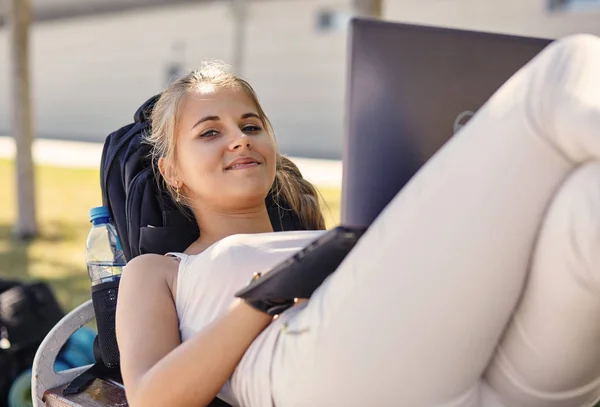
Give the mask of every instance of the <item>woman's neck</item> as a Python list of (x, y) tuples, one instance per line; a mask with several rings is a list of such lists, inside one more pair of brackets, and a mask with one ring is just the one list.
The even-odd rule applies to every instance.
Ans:
[(199, 252), (204, 250), (216, 242), (228, 236), (239, 234), (268, 233), (273, 231), (266, 207), (264, 206), (243, 211), (228, 213), (212, 211), (206, 208), (194, 212), (200, 231), (199, 239), (190, 246), (188, 251)]

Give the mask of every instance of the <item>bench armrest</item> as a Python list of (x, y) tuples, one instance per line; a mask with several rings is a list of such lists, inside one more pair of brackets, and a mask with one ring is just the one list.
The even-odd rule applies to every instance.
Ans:
[(45, 405), (43, 398), (46, 391), (68, 383), (84, 371), (88, 369), (91, 365), (80, 367), (59, 372), (55, 372), (54, 365), (59, 352), (74, 332), (93, 319), (95, 315), (93, 307), (92, 300), (88, 300), (72, 311), (60, 320), (58, 324), (51, 330), (42, 342), (36, 353), (33, 363), (32, 370), (32, 399), (34, 407), (44, 407)]

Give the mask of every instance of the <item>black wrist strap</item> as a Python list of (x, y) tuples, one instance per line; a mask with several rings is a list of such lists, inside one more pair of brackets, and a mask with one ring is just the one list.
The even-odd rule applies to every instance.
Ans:
[(284, 311), (291, 307), (295, 304), (295, 300), (275, 301), (266, 300), (258, 299), (245, 299), (244, 301), (249, 305), (255, 309), (259, 311), (267, 314), (273, 316), (280, 314)]
[[(260, 299), (243, 299), (246, 303), (255, 309), (259, 311), (267, 314), (273, 316), (280, 314), (295, 304), (295, 300), (283, 300), (279, 301)], [(259, 272), (255, 272), (250, 281), (251, 282), (260, 278), (263, 275)]]

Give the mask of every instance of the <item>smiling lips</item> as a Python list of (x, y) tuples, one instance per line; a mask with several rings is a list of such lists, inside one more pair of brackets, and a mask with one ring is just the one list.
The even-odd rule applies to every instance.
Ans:
[(256, 159), (249, 157), (242, 157), (233, 161), (230, 165), (225, 168), (227, 170), (237, 170), (249, 168), (258, 166), (260, 164)]

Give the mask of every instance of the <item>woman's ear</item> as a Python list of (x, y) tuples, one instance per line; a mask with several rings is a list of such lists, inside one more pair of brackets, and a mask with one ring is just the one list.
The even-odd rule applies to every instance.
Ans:
[(172, 166), (167, 161), (164, 157), (160, 157), (158, 161), (158, 168), (163, 178), (167, 183), (169, 185), (175, 188), (179, 186), (176, 172)]

